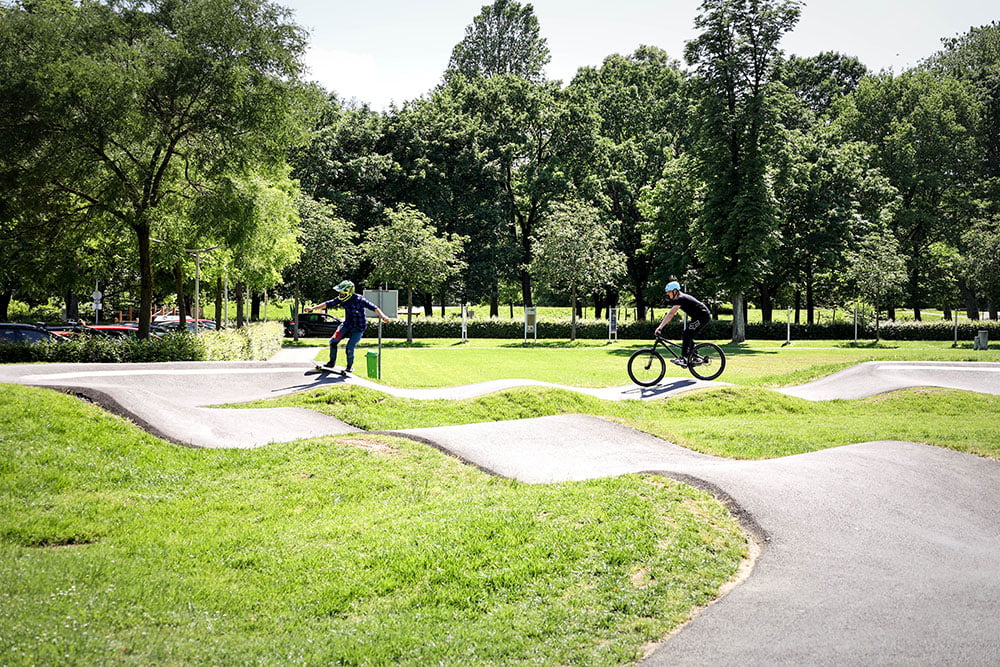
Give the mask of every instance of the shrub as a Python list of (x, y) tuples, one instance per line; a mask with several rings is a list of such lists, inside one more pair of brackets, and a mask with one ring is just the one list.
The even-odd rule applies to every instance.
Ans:
[(53, 363), (136, 363), (176, 361), (265, 360), (281, 348), (281, 324), (274, 322), (252, 324), (241, 329), (195, 334), (181, 332), (168, 334), (159, 339), (141, 340), (130, 338), (82, 337), (39, 344), (7, 343), (0, 344), (0, 363), (48, 362)]

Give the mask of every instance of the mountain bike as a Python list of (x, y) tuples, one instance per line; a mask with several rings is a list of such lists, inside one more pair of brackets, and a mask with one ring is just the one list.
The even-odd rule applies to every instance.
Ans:
[(687, 359), (681, 355), (682, 346), (656, 334), (652, 347), (640, 349), (630, 356), (627, 367), (628, 373), (633, 382), (643, 387), (657, 385), (665, 375), (667, 361), (657, 348), (667, 351), (671, 357), (670, 361), (686, 367), (694, 377), (704, 380), (713, 380), (721, 375), (726, 365), (725, 353), (717, 344), (706, 342), (696, 343)]

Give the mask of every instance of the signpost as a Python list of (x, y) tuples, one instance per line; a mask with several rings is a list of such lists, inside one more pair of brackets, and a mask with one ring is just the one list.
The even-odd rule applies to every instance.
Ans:
[(524, 333), (524, 344), (528, 344), (528, 339), (529, 333), (532, 337), (534, 342), (537, 342), (537, 309), (534, 307), (528, 307), (524, 309), (525, 324)]
[(92, 297), (93, 301), (92, 304), (94, 312), (95, 321), (95, 325), (99, 323), (99, 313), (102, 309), (102, 298), (103, 294), (95, 287), (95, 291), (92, 293)]
[(617, 314), (618, 310), (615, 306), (609, 309), (609, 343), (612, 339), (616, 341), (618, 340), (617, 327)]
[(464, 302), (461, 307), (461, 316), (462, 320), (461, 331), (462, 343), (467, 343), (467, 329), (468, 309), (468, 305)]
[[(363, 294), (364, 298), (373, 303), (390, 319), (396, 319), (398, 315), (398, 290), (364, 290)], [(373, 314), (378, 320), (378, 361), (377, 374), (379, 379), (381, 378), (382, 360), (382, 321), (377, 314)]]

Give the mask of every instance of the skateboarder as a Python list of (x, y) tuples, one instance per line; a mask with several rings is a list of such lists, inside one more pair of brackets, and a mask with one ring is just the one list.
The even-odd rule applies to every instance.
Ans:
[(351, 281), (345, 280), (340, 283), (334, 288), (337, 293), (336, 297), (320, 304), (304, 308), (306, 312), (321, 309), (328, 309), (338, 306), (345, 308), (345, 315), (342, 322), (330, 339), (330, 360), (322, 367), (327, 370), (334, 370), (340, 340), (347, 337), (347, 364), (344, 371), (352, 373), (356, 346), (363, 336), (367, 323), (365, 316), (365, 309), (373, 310), (385, 322), (389, 322), (390, 318), (385, 315), (383, 311), (370, 301), (355, 293), (355, 286)]

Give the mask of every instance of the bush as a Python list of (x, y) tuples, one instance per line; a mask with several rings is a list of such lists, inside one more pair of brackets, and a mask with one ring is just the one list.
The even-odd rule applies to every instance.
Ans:
[(130, 338), (81, 337), (39, 344), (7, 343), (0, 344), (0, 363), (26, 363), (37, 362), (60, 363), (134, 363), (180, 361), (265, 360), (280, 349), (282, 329), (278, 322), (254, 323), (241, 329), (195, 334), (181, 332), (168, 334), (159, 339), (141, 340)]
[[(886, 340), (954, 340), (954, 324), (946, 322), (926, 322), (900, 321), (880, 323), (879, 337)], [(467, 331), (469, 339), (522, 339), (524, 335), (524, 320), (496, 319), (475, 320), (467, 322)], [(791, 340), (853, 340), (855, 334), (853, 322), (839, 322), (823, 324), (791, 324)], [(420, 318), (413, 321), (413, 335), (415, 339), (461, 338), (461, 321), (453, 319)], [(789, 325), (785, 322), (774, 321), (769, 323), (748, 323), (746, 329), (748, 340), (786, 340)], [(650, 340), (659, 321), (630, 321), (618, 323), (618, 339)], [(539, 320), (537, 338), (542, 339), (570, 339), (571, 323), (569, 318)], [(990, 340), (1000, 340), (1000, 322), (980, 321), (959, 324), (958, 339), (969, 343), (979, 329), (990, 330)], [(590, 320), (577, 321), (577, 339), (604, 340), (608, 338), (608, 325), (606, 320)], [(712, 320), (697, 338), (704, 339), (727, 339), (731, 337), (732, 323), (728, 320)], [(383, 325), (383, 336), (389, 338), (406, 338), (405, 318)], [(684, 321), (678, 317), (667, 326), (665, 334), (668, 338), (680, 339)], [(858, 338), (867, 340), (876, 338), (874, 325), (858, 325)]]

